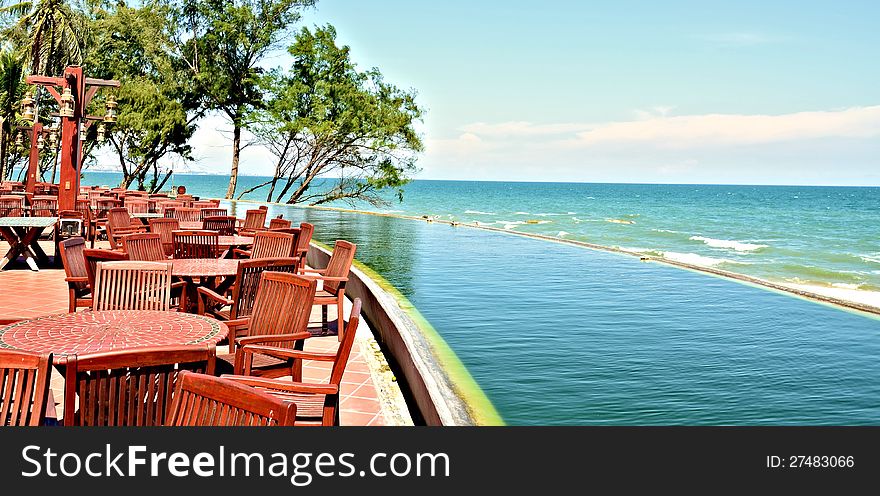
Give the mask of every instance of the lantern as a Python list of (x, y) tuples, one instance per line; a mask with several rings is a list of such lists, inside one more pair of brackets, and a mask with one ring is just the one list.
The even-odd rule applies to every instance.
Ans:
[(69, 118), (74, 116), (74, 98), (71, 91), (70, 87), (65, 87), (61, 96), (59, 114), (62, 117), (67, 117)]
[(85, 142), (87, 137), (87, 129), (84, 123), (81, 127), (79, 137), (80, 141), (81, 141)]
[(34, 113), (35, 101), (28, 92), (23, 99), (21, 103), (22, 109), (22, 118), (27, 121), (33, 122), (35, 118), (35, 111)]
[(100, 143), (104, 142), (105, 138), (106, 128), (105, 124), (102, 122), (98, 124), (97, 131), (97, 141)]
[(42, 134), (38, 137), (37, 142), (37, 149), (39, 150), (43, 150), (44, 148), (44, 139)]
[(15, 142), (15, 146), (20, 148), (24, 148), (23, 132), (19, 131), (16, 136)]
[(110, 96), (109, 94), (105, 103), (106, 113), (104, 119), (104, 123), (115, 123), (117, 119), (117, 107), (118, 105), (112, 93)]
[(54, 149), (56, 146), (58, 142), (58, 135), (56, 126), (51, 128), (49, 128), (49, 143), (50, 147)]

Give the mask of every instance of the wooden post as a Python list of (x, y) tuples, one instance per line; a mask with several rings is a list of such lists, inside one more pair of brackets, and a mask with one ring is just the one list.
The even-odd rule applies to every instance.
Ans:
[(84, 115), (85, 105), (85, 87), (82, 67), (76, 66), (68, 66), (64, 72), (62, 89), (69, 87), (74, 97), (74, 111), (72, 117), (62, 117), (62, 129), (60, 173), (58, 200), (58, 210), (75, 210), (80, 185), (79, 132), (79, 124)]
[(31, 143), (29, 157), (28, 170), (25, 179), (25, 184), (26, 192), (32, 195), (35, 191), (35, 185), (37, 181), (37, 175), (39, 171), (39, 150), (37, 146), (38, 140), (43, 131), (43, 126), (38, 120), (33, 123), (31, 134)]

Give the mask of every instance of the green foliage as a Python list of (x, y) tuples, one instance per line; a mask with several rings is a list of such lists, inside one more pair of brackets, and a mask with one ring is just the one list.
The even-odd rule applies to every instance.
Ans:
[[(140, 189), (154, 189), (163, 173), (158, 161), (170, 155), (191, 160), (191, 148), (188, 142), (195, 130), (194, 120), (197, 116), (195, 88), (186, 69), (178, 65), (170, 49), (176, 28), (167, 5), (151, 2), (135, 9), (120, 3), (111, 10), (97, 10), (93, 24), (94, 48), (86, 62), (89, 73), (105, 79), (117, 79), (122, 84), (118, 91), (119, 114), (117, 123), (108, 129), (109, 142), (115, 150), (124, 176), (123, 186), (128, 186), (136, 180)], [(147, 182), (149, 172), (153, 177)]]
[[(267, 94), (266, 107), (257, 113), (254, 132), (278, 159), (275, 181), (271, 182), (270, 195), (281, 185), (276, 201), (286, 198), (286, 202), (318, 204), (336, 200), (365, 200), (377, 204), (384, 203), (381, 191), (391, 189), (402, 199), (403, 187), (417, 170), (415, 159), (424, 146), (413, 125), (423, 116), (423, 110), (415, 103), (415, 92), (402, 90), (384, 81), (378, 69), (359, 71), (351, 60), (349, 47), (336, 45), (334, 28), (328, 26), (314, 30), (303, 28), (288, 51), (294, 58), (293, 67), (286, 73), (275, 71), (263, 79)], [(337, 177), (328, 190), (325, 186), (329, 181), (318, 181), (323, 187), (313, 188), (315, 178), (322, 177)]]
[(65, 66), (82, 64), (84, 56), (84, 47), (88, 33), (88, 20), (85, 14), (77, 9), (67, 0), (34, 0), (20, 2), (0, 8), (0, 19), (14, 21), (10, 23), (5, 23), (1, 33), (9, 39), (13, 40), (22, 53), (27, 55), (29, 73), (53, 76), (61, 75)]
[(24, 75), (24, 64), (20, 56), (7, 47), (0, 47), (0, 180), (5, 179), (11, 172), (20, 156), (14, 148), (14, 140), (16, 133), (19, 103), (25, 92)]

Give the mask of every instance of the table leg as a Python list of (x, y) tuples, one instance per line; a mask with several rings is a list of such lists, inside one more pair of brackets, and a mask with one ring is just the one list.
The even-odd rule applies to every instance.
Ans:
[(21, 250), (21, 242), (15, 231), (8, 227), (0, 227), (0, 233), (10, 246), (9, 250), (0, 261), (0, 270), (11, 261), (15, 260)]
[(39, 271), (38, 261), (43, 263), (44, 265), (48, 263), (48, 257), (39, 245), (39, 237), (44, 228), (29, 228), (29, 230), (25, 231), (26, 228), (15, 228), (21, 240), (21, 252), (24, 256), (27, 264), (34, 271)]

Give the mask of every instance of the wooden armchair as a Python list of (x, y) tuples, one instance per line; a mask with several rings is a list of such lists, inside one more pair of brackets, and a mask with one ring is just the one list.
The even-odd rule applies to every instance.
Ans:
[(91, 307), (91, 288), (89, 281), (87, 265), (84, 254), (86, 242), (81, 236), (63, 240), (58, 244), (68, 286), (69, 296), (69, 312), (75, 312), (78, 307)]
[(138, 213), (149, 213), (149, 204), (148, 200), (137, 197), (126, 197), (125, 202), (125, 207), (131, 214)]
[(52, 354), (37, 354), (26, 352), (0, 349), (0, 426), (38, 426), (43, 424), (47, 406), (50, 387), (50, 378), (52, 362)]
[(232, 216), (207, 216), (203, 218), (203, 230), (217, 231), (220, 236), (234, 236), (236, 233), (236, 218)]
[(224, 217), (228, 216), (228, 210), (224, 208), (220, 208), (212, 206), (208, 207), (204, 207), (200, 208), (200, 215), (203, 220), (207, 217)]
[(269, 258), (290, 257), (295, 246), (295, 239), (294, 235), (280, 232), (262, 231), (255, 232), (253, 248), (249, 250), (239, 249), (233, 249), (234, 258), (250, 258), (254, 259), (263, 258)]
[(304, 222), (300, 224), (300, 233), (297, 241), (297, 245), (293, 255), (300, 258), (299, 272), (303, 273), (306, 264), (306, 260), (312, 238), (316, 227), (310, 223)]
[(239, 234), (245, 236), (253, 236), (258, 231), (265, 230), (265, 221), (267, 214), (267, 209), (252, 209), (246, 211), (246, 215), (239, 230)]
[(167, 261), (168, 259), (163, 248), (160, 234), (154, 233), (139, 233), (129, 235), (122, 238), (123, 251), (128, 255), (128, 260), (135, 261)]
[[(116, 310), (150, 310), (171, 311), (172, 267), (171, 262), (142, 262), (118, 261), (116, 262), (100, 262), (96, 263), (95, 282), (92, 301), (93, 311)], [(181, 288), (182, 295), (178, 309), (186, 309), (185, 282), (174, 283), (174, 288)]]
[[(245, 345), (237, 350), (236, 365), (241, 364), (241, 368), (237, 368), (234, 375), (222, 375), (223, 378), (264, 391), (284, 401), (297, 404), (297, 423), (319, 423), (324, 426), (339, 426), (340, 390), (343, 377), (351, 352), (358, 325), (361, 308), (361, 299), (354, 299), (345, 335), (335, 353), (317, 353), (294, 349), (288, 349), (259, 345)], [(271, 356), (280, 359), (294, 359), (296, 373), (292, 381), (251, 377), (252, 359), (255, 353)], [(328, 383), (304, 383), (302, 376), (302, 362), (308, 360), (333, 362)]]
[(201, 209), (177, 207), (173, 212), (173, 218), (176, 218), (179, 222), (184, 223), (200, 222), (202, 220), (201, 215)]
[(31, 215), (35, 217), (54, 217), (57, 213), (57, 196), (38, 196), (34, 195), (32, 202), (32, 208)]
[[(208, 288), (204, 287), (197, 288), (199, 297), (198, 310), (199, 315), (207, 315), (224, 321), (235, 320), (248, 317), (251, 315), (256, 297), (257, 290), (263, 272), (269, 270), (275, 272), (295, 273), (297, 268), (297, 260), (293, 258), (264, 258), (252, 260), (244, 260), (239, 263), (234, 283), (231, 289), (231, 297), (223, 296)], [(234, 353), (234, 348), (230, 339), (230, 354)]]
[(181, 230), (172, 232), (174, 251), (173, 257), (177, 259), (218, 258), (220, 254), (219, 247), (219, 234), (215, 231), (190, 231)]
[[(269, 271), (264, 271), (261, 276), (250, 316), (225, 322), (229, 330), (230, 355), (218, 355), (218, 370), (230, 372), (234, 370), (235, 350), (246, 344), (261, 344), (284, 348), (293, 348), (300, 341), (311, 336), (307, 331), (309, 316), (316, 289), (316, 282), (294, 274)], [(251, 374), (272, 377), (291, 375), (293, 364), (288, 361), (275, 359), (264, 355), (258, 355), (253, 359)]]
[[(207, 200), (201, 200), (192, 202), (192, 208), (197, 208), (202, 210), (207, 209), (219, 209), (219, 201)], [(221, 215), (226, 215), (225, 213)]]
[(180, 229), (178, 219), (168, 218), (149, 219), (149, 226), (150, 232), (159, 234), (165, 255), (170, 256), (174, 255), (173, 236), (172, 232)]
[(122, 207), (117, 207), (109, 210), (107, 222), (107, 236), (112, 249), (118, 249), (122, 247), (121, 238), (129, 234), (146, 232), (147, 228), (138, 221), (134, 222), (126, 208)]
[(106, 261), (122, 261), (129, 260), (126, 253), (119, 251), (96, 249), (84, 249), (83, 254), (86, 264), (86, 271), (88, 279), (89, 288), (94, 292), (97, 268), (98, 263)]
[(186, 345), (151, 347), (97, 353), (86, 355), (69, 355), (61, 360), (60, 364), (65, 366), (64, 426), (159, 426), (164, 425), (180, 373), (185, 370), (213, 375), (215, 366), (215, 349), (213, 345)]
[(269, 230), (289, 228), (291, 227), (291, 221), (283, 218), (280, 216), (276, 218), (270, 219), (269, 226)]
[(0, 217), (19, 217), (23, 216), (24, 208), (24, 196), (10, 195), (12, 196), (0, 196)]
[(296, 418), (296, 406), (249, 387), (225, 379), (184, 371), (179, 374), (172, 403), (166, 422), (166, 426), (293, 426)]
[(323, 282), (322, 289), (315, 296), (314, 304), (322, 306), (322, 332), (326, 334), (329, 330), (327, 311), (328, 305), (335, 305), (337, 312), (337, 331), (339, 340), (343, 340), (343, 307), (345, 287), (356, 250), (356, 245), (345, 240), (337, 240), (332, 254), (325, 269), (312, 269), (306, 268), (303, 277), (314, 278)]

